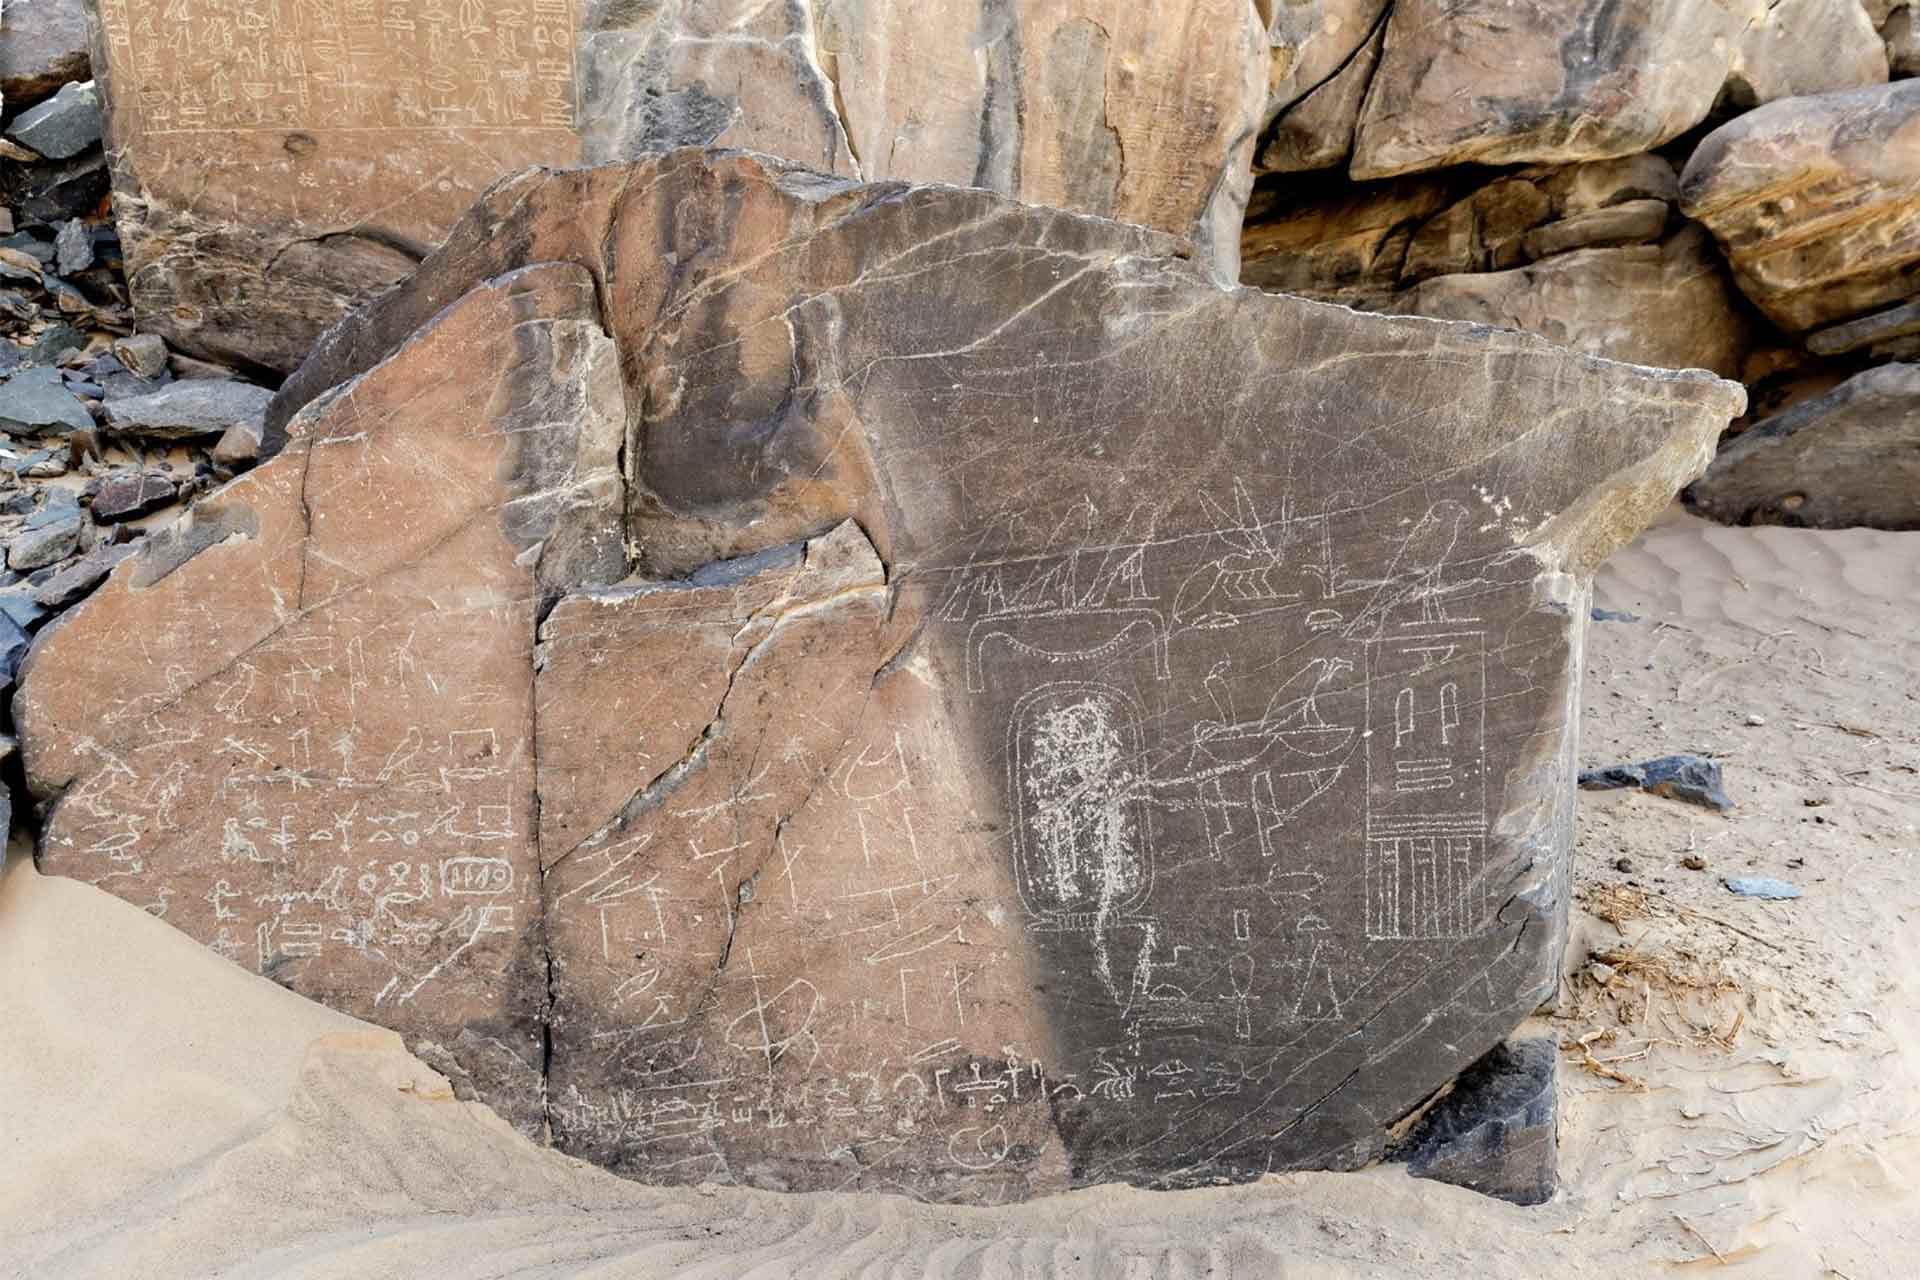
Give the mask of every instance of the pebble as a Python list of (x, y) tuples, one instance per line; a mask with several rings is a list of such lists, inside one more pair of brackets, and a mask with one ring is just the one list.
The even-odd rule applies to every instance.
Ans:
[(1707, 864), (1703, 858), (1698, 855), (1688, 855), (1682, 859), (1682, 866), (1688, 870), (1699, 871), (1705, 870)]
[(1764, 716), (1758, 714), (1750, 713), (1745, 717), (1745, 724), (1752, 727), (1761, 727), (1765, 726), (1767, 722)]
[(1631, 873), (1634, 869), (1634, 864), (1631, 858), (1623, 856), (1616, 859), (1613, 865), (1616, 870), (1625, 873)]
[(1801, 898), (1802, 888), (1792, 883), (1770, 877), (1733, 877), (1725, 880), (1725, 886), (1732, 892), (1738, 895), (1768, 900), (1788, 900)]

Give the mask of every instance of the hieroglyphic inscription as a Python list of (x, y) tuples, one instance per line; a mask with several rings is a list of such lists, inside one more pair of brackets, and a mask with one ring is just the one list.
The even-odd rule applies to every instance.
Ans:
[(573, 0), (134, 0), (100, 0), (101, 22), (121, 97), (135, 106), (142, 133), (159, 134), (221, 130), (572, 129), (575, 119)]

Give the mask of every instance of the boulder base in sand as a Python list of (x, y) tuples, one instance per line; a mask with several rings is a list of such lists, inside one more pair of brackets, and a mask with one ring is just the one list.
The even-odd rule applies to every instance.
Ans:
[(1491, 1047), (1553, 991), (1563, 944), (1585, 575), (1699, 469), (1743, 396), (1729, 383), (1590, 360), (1527, 336), (1219, 288), (1165, 236), (965, 190), (858, 185), (735, 155), (683, 151), (625, 166), (523, 175), (492, 190), (410, 282), (334, 328), (267, 417), (267, 460), (42, 638), (17, 705), (32, 786), (50, 804), (41, 865), (115, 890), (288, 985), (402, 1030), (437, 1065), (533, 1133), (644, 1180), (902, 1191), (930, 1199), (989, 1203), (1110, 1179), (1169, 1187), (1372, 1159), (1393, 1122)]

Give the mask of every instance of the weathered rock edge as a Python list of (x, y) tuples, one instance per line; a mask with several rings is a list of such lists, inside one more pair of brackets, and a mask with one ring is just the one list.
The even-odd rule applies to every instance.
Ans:
[[(230, 684), (208, 708), (183, 656), (221, 673), (314, 607), (374, 587), (368, 635), (444, 621), (451, 598), (474, 612), (437, 638), (514, 705), (455, 777), (512, 776), (511, 813), (449, 820), (441, 836), (498, 841), (524, 917), (472, 932), (412, 990), (447, 972), (451, 990), (397, 1018), (352, 928), (337, 970), (262, 949), (259, 965), (296, 989), (390, 1024), (528, 1132), (652, 1181), (721, 1177), (795, 1189), (842, 1185), (983, 1202), (1115, 1179), (1168, 1187), (1375, 1158), (1387, 1126), (1499, 1041), (1553, 991), (1564, 936), (1585, 576), (1701, 471), (1744, 392), (1707, 374), (1658, 372), (1579, 356), (1518, 332), (1353, 311), (1214, 283), (1165, 236), (965, 190), (848, 184), (747, 155), (681, 151), (619, 167), (519, 174), (490, 191), (411, 281), (335, 325), (271, 407), (267, 461), (40, 637), (15, 704), (31, 786), (49, 811), (40, 861), (183, 918), (206, 884), (215, 909), (182, 926), (215, 943), (222, 866), (284, 879), (293, 860), (211, 851), (237, 773), (182, 737), (238, 716), (266, 725), (330, 678), (350, 698), (361, 669), (302, 647), (258, 716)], [(1362, 928), (1355, 830), (1306, 826), (1293, 847), (1305, 880), (1328, 880), (1329, 956), (1278, 933), (1248, 944), (1293, 974), (1190, 997), (1179, 1053), (1103, 1078), (1089, 1044), (1120, 1058), (1141, 1012), (1113, 990), (1101, 924), (1034, 931), (1009, 885), (995, 772), (1022, 704), (983, 670), (989, 642), (1037, 617), (1077, 626), (1098, 590), (1166, 600), (1231, 702), (1257, 707), (1287, 673), (1228, 670), (1247, 599), (1281, 599), (1241, 562), (1273, 534), (1341, 548), (1308, 664), (1390, 660), (1398, 629), (1484, 623), (1486, 851), (1458, 929)], [(865, 1043), (912, 1059), (918, 1041), (861, 996), (866, 970), (838, 973), (781, 851), (806, 847), (858, 894), (870, 817), (891, 857), (908, 845), (1014, 924), (968, 914), (882, 945), (997, 957), (949, 1033), (926, 1048), (1016, 1094), (987, 1124), (882, 1108), (875, 1133), (831, 1103), (846, 1079), (808, 1076), (828, 1044)], [(675, 919), (690, 996), (673, 1047), (696, 1077), (735, 1048), (758, 1059), (806, 1124), (757, 1125), (755, 1101), (706, 1114), (690, 1155), (632, 1112), (633, 1089), (694, 1087), (628, 1047), (650, 1034), (613, 1011), (641, 971), (609, 966), (609, 886), (636, 849), (702, 847), (699, 813), (719, 804), (760, 858)], [(1203, 950), (1239, 935), (1212, 919), (1199, 804), (1179, 801), (1161, 819), (1187, 875), (1162, 881), (1160, 915)], [(668, 755), (613, 741), (562, 775), (571, 736), (541, 739), (550, 715), (590, 734), (624, 689), (691, 728)], [(428, 572), (382, 545), (381, 512), (402, 544), (425, 537), (399, 500), (434, 501), (406, 480), (458, 465), (465, 475)], [(870, 773), (897, 760), (925, 823), (869, 813)], [(1023, 598), (1067, 591), (1061, 610), (1005, 612), (981, 565), (1027, 565)], [(545, 458), (579, 458), (579, 467), (502, 465), (536, 401)], [(1106, 646), (1145, 691), (1166, 679), (1164, 648)], [(627, 777), (610, 795), (545, 803), (595, 766)], [(1259, 861), (1254, 907), (1312, 891)], [(377, 744), (401, 783), (413, 740), (399, 716)], [(816, 995), (804, 1019), (770, 1030), (794, 974)], [(313, 906), (315, 887), (269, 880), (256, 901)], [(330, 475), (363, 499), (340, 506), (311, 473), (342, 449)], [(1332, 685), (1327, 700), (1358, 725), (1365, 689)], [(855, 1011), (812, 1028), (824, 989)], [(1158, 713), (1203, 732), (1187, 695)], [(355, 518), (371, 542), (315, 542)], [(1209, 570), (1215, 584), (1190, 606), (1174, 595)], [(752, 741), (797, 742), (767, 769)], [(460, 892), (493, 888), (462, 856)], [(624, 416), (616, 474), (603, 421)], [(540, 692), (565, 669), (570, 702)], [(652, 936), (626, 918), (620, 948)], [(906, 994), (902, 1014), (945, 1016)], [(567, 424), (546, 402), (589, 406)]]

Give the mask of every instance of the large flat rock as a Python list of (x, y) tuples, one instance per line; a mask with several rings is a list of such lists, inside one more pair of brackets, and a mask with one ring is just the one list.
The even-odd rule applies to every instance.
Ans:
[(404, 277), (492, 181), (523, 166), (612, 160), (687, 144), (759, 150), (842, 175), (980, 186), (1187, 236), (1232, 279), (1252, 148), (1266, 96), (1266, 37), (1245, 0), (1200, 0), (1175, 24), (1150, 5), (1117, 11), (1082, 0), (946, 0), (909, 6), (873, 0), (725, 0), (643, 5), (565, 0), (472, 0), (460, 5), (280, 5), (256, 19), (219, 0), (100, 0), (96, 58), (105, 104), (116, 201), (138, 321), (180, 350), (285, 372), (300, 363), (314, 337), (352, 306)]
[(1554, 990), (1564, 936), (1585, 575), (1697, 473), (1744, 396), (1734, 384), (1588, 359), (1530, 336), (1222, 288), (1169, 237), (968, 190), (852, 184), (738, 155), (682, 151), (621, 166), (519, 175), (490, 192), (408, 284), (344, 320), (282, 392), (268, 430), (276, 454), (40, 638), (16, 704), (28, 777), (49, 811), (39, 861), (122, 894), (294, 988), (392, 1026), (529, 1132), (645, 1180), (901, 1191), (930, 1199), (990, 1203), (1115, 1178), (1166, 1187), (1372, 1159), (1391, 1125), (1500, 1040)]

